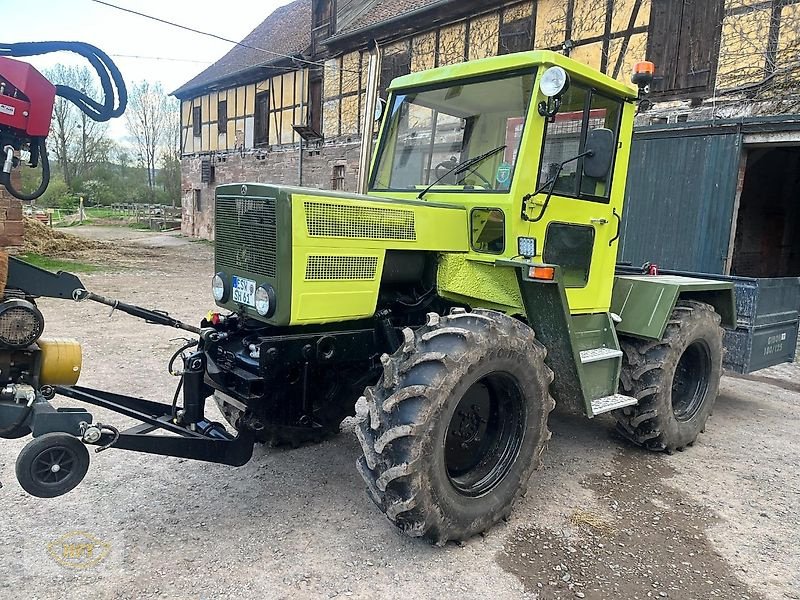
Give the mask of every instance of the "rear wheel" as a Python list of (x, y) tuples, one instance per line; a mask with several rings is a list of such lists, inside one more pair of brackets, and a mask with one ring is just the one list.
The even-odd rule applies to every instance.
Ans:
[(651, 450), (671, 452), (692, 444), (703, 429), (717, 398), (722, 369), (722, 341), (724, 332), (720, 325), (720, 317), (709, 304), (686, 300), (680, 301), (674, 310), (662, 340), (656, 342), (623, 338), (619, 339), (624, 353), (620, 392), (639, 399), (638, 405), (614, 411), (619, 431), (633, 442)]
[(548, 390), (553, 374), (544, 362), (546, 352), (527, 325), (494, 311), (477, 310), (471, 313), (457, 311), (446, 317), (430, 314), (426, 325), (414, 332), (406, 328), (403, 345), (393, 356), (383, 355), (384, 375), (378, 383), (365, 391), (357, 406), (358, 422), (356, 432), (364, 453), (356, 464), (368, 487), (369, 496), (395, 525), (412, 537), (424, 537), (436, 543), (466, 539), (485, 530), (509, 515), (514, 502), (524, 491), (531, 474), (541, 464), (540, 455), (549, 436), (546, 419), (555, 404)]

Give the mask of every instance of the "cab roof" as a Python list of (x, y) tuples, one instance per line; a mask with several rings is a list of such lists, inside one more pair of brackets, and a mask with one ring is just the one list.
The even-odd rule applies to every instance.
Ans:
[(406, 88), (424, 86), (478, 76), (522, 69), (526, 67), (551, 66), (561, 66), (575, 77), (616, 96), (633, 99), (638, 98), (638, 91), (633, 87), (622, 83), (584, 64), (552, 51), (541, 50), (504, 55), (435, 68), (402, 76), (393, 80), (388, 89), (394, 91)]

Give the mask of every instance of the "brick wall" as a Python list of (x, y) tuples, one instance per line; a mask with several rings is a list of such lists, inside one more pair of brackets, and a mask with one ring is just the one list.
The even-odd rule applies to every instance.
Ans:
[[(23, 242), (23, 235), (24, 231), (22, 205), (21, 201), (15, 198), (8, 193), (4, 187), (0, 186), (0, 247), (7, 249), (14, 249), (22, 246)], [(11, 177), (13, 186), (18, 190), (21, 185), (21, 175), (18, 169), (12, 171)]]
[[(182, 233), (187, 236), (214, 239), (214, 195), (217, 186), (222, 184), (253, 182), (298, 185), (300, 153), (298, 147), (265, 152), (250, 151), (243, 154), (235, 152), (202, 157), (186, 157), (181, 160), (182, 188)], [(303, 186), (321, 189), (332, 189), (335, 167), (345, 167), (341, 190), (355, 192), (357, 185), (358, 167), (360, 147), (358, 140), (347, 143), (339, 143), (303, 151)], [(201, 183), (202, 160), (210, 160), (214, 168), (214, 181), (210, 183)]]

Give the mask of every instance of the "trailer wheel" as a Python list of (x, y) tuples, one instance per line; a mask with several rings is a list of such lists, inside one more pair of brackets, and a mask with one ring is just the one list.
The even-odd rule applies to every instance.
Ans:
[(369, 496), (395, 525), (411, 537), (424, 537), (440, 545), (450, 540), (464, 540), (484, 531), (510, 514), (514, 502), (523, 494), (532, 472), (540, 466), (543, 449), (550, 436), (546, 421), (555, 403), (548, 390), (554, 374), (544, 363), (546, 351), (529, 327), (514, 318), (493, 311), (479, 310), (472, 312), (457, 311), (445, 317), (430, 313), (427, 324), (414, 332), (406, 328), (402, 346), (391, 356), (383, 355), (384, 376), (358, 400), (356, 434), (364, 451), (356, 466), (367, 484)]
[(64, 433), (49, 433), (33, 439), (21, 450), (16, 462), (16, 475), (21, 487), (31, 495), (43, 498), (50, 498), (66, 494), (79, 484), (87, 473), (89, 465), (89, 453), (85, 445), (75, 437)]
[(615, 411), (618, 431), (629, 440), (650, 450), (672, 452), (692, 444), (703, 430), (717, 398), (722, 371), (723, 339), (724, 331), (720, 326), (721, 318), (710, 305), (694, 301), (684, 300), (679, 302), (673, 312), (662, 340), (656, 342), (624, 338), (619, 339), (624, 355), (620, 382), (621, 392), (639, 399), (638, 405)]

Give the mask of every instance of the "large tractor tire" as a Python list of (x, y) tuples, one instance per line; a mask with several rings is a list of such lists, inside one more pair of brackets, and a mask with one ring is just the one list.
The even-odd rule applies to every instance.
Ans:
[(724, 330), (720, 326), (721, 319), (712, 306), (700, 302), (685, 300), (678, 303), (672, 314), (663, 337), (657, 342), (620, 337), (623, 359), (620, 384), (622, 393), (639, 399), (638, 405), (614, 411), (619, 432), (634, 443), (650, 450), (672, 452), (693, 444), (703, 430), (717, 398), (722, 371), (723, 341)]
[(541, 454), (550, 435), (546, 422), (555, 404), (548, 390), (554, 374), (544, 363), (546, 350), (526, 324), (503, 314), (486, 310), (465, 311), (457, 309), (447, 317), (429, 313), (426, 325), (414, 331), (405, 329), (403, 345), (391, 356), (382, 356), (384, 373), (376, 385), (366, 389), (356, 408), (358, 422), (355, 430), (364, 454), (356, 463), (371, 498), (393, 523), (411, 537), (424, 537), (440, 545), (450, 540), (462, 541), (482, 532), (510, 514), (514, 502), (523, 494), (531, 475), (541, 464)]

